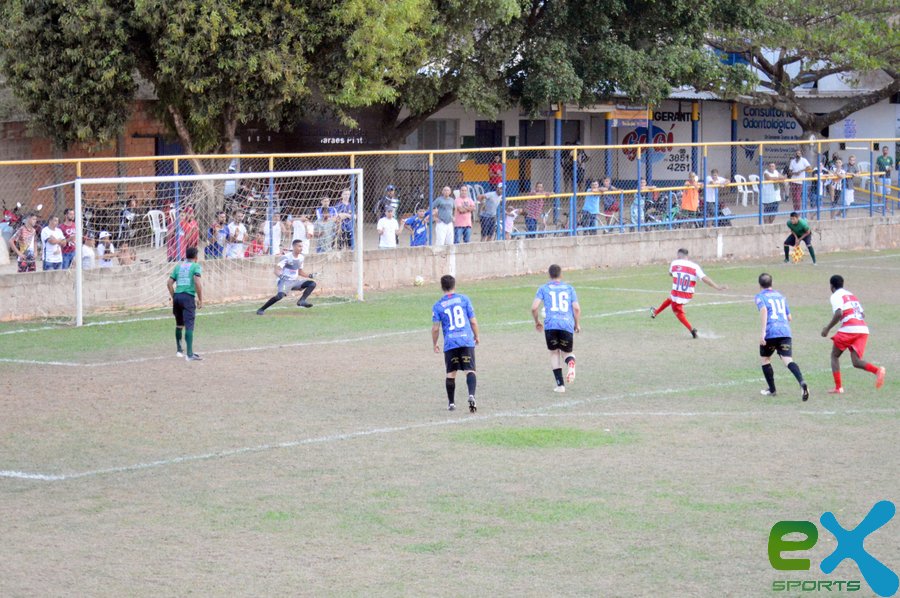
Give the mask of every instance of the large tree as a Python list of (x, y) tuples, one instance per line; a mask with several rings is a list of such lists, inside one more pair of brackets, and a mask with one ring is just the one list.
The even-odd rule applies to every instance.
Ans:
[[(900, 11), (896, 0), (761, 0), (752, 30), (741, 26), (724, 28), (709, 35), (707, 40), (714, 48), (744, 56), (758, 77), (758, 86), (754, 91), (732, 97), (755, 105), (776, 108), (794, 117), (802, 127), (805, 137), (814, 134), (856, 112), (900, 92)], [(803, 101), (804, 94), (800, 89), (816, 87), (824, 78), (839, 76), (850, 85), (858, 87), (858, 93), (839, 99), (841, 105), (824, 113), (815, 113)]]
[[(120, 134), (131, 110), (138, 76), (150, 83), (155, 90), (159, 114), (189, 153), (230, 151), (238, 123), (261, 122), (275, 129), (303, 107), (318, 74), (326, 73), (321, 85), (330, 104), (339, 110), (397, 99), (397, 88), (409, 75), (408, 60), (419, 58), (423, 45), (415, 30), (427, 8), (427, 0), (309, 0), (305, 2), (281, 0), (7, 0), (3, 9), (2, 67), (10, 87), (33, 116), (38, 126), (63, 148), (75, 143), (105, 144)], [(354, 68), (341, 71), (330, 70), (323, 63), (339, 47)]]
[(722, 93), (735, 93), (745, 88), (741, 74), (726, 69), (703, 42), (706, 32), (729, 23), (749, 24), (757, 0), (432, 0), (428, 20), (420, 25), (428, 58), (416, 66), (416, 74), (399, 86), (398, 100), (374, 106), (365, 110), (381, 123), (382, 145), (395, 146), (432, 114), (456, 101), (472, 111), (490, 117), (506, 106), (518, 105), (533, 116), (555, 103), (573, 102), (584, 106), (613, 99), (652, 104), (665, 98), (673, 86), (695, 83)]

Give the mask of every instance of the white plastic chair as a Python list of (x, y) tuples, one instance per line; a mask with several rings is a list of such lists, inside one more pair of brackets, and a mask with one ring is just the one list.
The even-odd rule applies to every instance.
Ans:
[(159, 210), (149, 210), (146, 216), (150, 222), (151, 230), (153, 234), (153, 247), (156, 248), (162, 247), (164, 238), (167, 232), (163, 212)]
[(747, 178), (748, 182), (750, 186), (751, 193), (754, 193), (756, 196), (756, 201), (759, 201), (760, 197), (759, 176), (755, 174), (750, 174)]
[(859, 171), (860, 175), (857, 175), (857, 179), (861, 181), (862, 188), (868, 190), (871, 179), (871, 175), (869, 174), (871, 170), (871, 164), (868, 162), (858, 162)]
[(746, 207), (750, 201), (752, 201), (753, 192), (742, 175), (736, 174), (734, 176), (734, 181), (737, 185), (737, 194), (742, 205)]

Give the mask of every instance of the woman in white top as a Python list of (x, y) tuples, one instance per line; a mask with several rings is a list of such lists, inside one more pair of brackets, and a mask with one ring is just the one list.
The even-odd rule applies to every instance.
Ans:
[(775, 214), (778, 210), (780, 199), (780, 183), (786, 178), (778, 171), (775, 163), (771, 161), (763, 174), (763, 180), (761, 190), (761, 201), (765, 213), (764, 222), (769, 223), (774, 222)]

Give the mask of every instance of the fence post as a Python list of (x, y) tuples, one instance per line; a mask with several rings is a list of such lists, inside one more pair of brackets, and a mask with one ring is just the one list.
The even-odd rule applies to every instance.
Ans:
[[(270, 176), (269, 181), (269, 190), (267, 202), (268, 235), (270, 247), (270, 255), (275, 255), (275, 242), (273, 234), (274, 228), (273, 224), (274, 214), (274, 176)], [(274, 172), (274, 156), (269, 156), (269, 170), (270, 174)]]
[[(707, 167), (707, 146), (703, 146), (702, 168), (703, 200), (703, 226), (705, 229), (708, 223), (707, 220), (707, 193), (709, 192), (708, 188)], [(716, 202), (716, 209), (718, 206)], [(717, 226), (717, 219), (716, 224)]]
[[(499, 208), (499, 212), (495, 214), (496, 218), (495, 223), (495, 231), (499, 240), (506, 240), (505, 222), (506, 208), (506, 196), (508, 192), (507, 185), (507, 153), (506, 149), (501, 149), (502, 181), (502, 189), (501, 200)], [(520, 168), (521, 166), (521, 158), (520, 160)]]
[[(356, 201), (362, 202), (363, 200), (361, 194), (356, 193), (353, 182), (356, 182), (352, 177), (351, 182), (350, 210), (352, 215), (351, 219), (350, 242), (350, 248), (354, 250), (356, 249), (356, 237), (357, 227), (364, 223), (361, 219), (359, 224), (351, 221), (354, 219), (358, 219), (356, 207)], [(355, 154), (351, 154), (349, 158), (349, 165), (351, 169), (356, 168), (355, 163)], [(344, 226), (342, 222), (340, 226)]]
[(821, 220), (821, 212), (822, 194), (821, 171), (822, 167), (821, 156), (821, 145), (819, 142), (816, 149), (817, 155), (816, 182), (817, 186), (816, 191), (816, 195), (817, 199), (816, 204), (816, 219)]
[(573, 177), (572, 182), (573, 186), (573, 190), (570, 202), (570, 236), (577, 236), (577, 206), (578, 180), (578, 150), (577, 147), (572, 150), (573, 156)]
[[(554, 194), (559, 194), (561, 191), (561, 183), (562, 179), (561, 172), (561, 163), (562, 151), (558, 147), (562, 145), (562, 112), (559, 108), (555, 113), (554, 118), (554, 144), (558, 148), (554, 150), (554, 175), (553, 179), (554, 187)], [(560, 202), (559, 196), (555, 196), (553, 202), (553, 222), (558, 223)]]
[(642, 223), (644, 218), (644, 201), (642, 195), (642, 187), (641, 183), (642, 177), (642, 152), (640, 147), (638, 147), (636, 157), (637, 179), (637, 191), (635, 199), (635, 202), (638, 202), (637, 212), (637, 231), (640, 232), (642, 227)]
[[(692, 103), (691, 116), (692, 144), (700, 142), (699, 125), (699, 101), (693, 101)], [(696, 172), (698, 165), (698, 149), (695, 144), (692, 148), (692, 171)], [(652, 130), (648, 125), (648, 131)], [(704, 175), (704, 182), (705, 180), (705, 173)]]
[(735, 144), (738, 140), (738, 107), (736, 102), (732, 102), (731, 109), (731, 139), (732, 145), (730, 146), (731, 172), (730, 180), (733, 181), (736, 173), (737, 175), (737, 152), (738, 148)]
[(428, 153), (428, 186), (429, 212), (428, 241), (429, 245), (433, 244), (434, 214), (433, 212), (434, 194), (434, 153)]
[(76, 246), (75, 259), (75, 280), (76, 326), (79, 327), (83, 325), (83, 252), (82, 248), (84, 236), (83, 230), (84, 222), (82, 214), (83, 209), (82, 203), (81, 164), (79, 161), (76, 165), (76, 179), (74, 183), (74, 204), (76, 215), (76, 223), (75, 242)]
[(870, 218), (874, 213), (874, 196), (875, 192), (874, 175), (875, 166), (873, 144), (870, 142), (869, 155), (869, 162), (870, 166), (869, 171), (869, 194), (870, 198), (869, 205), (869, 212)]
[(763, 156), (764, 146), (761, 142), (758, 147), (758, 189), (759, 193), (758, 198), (758, 224), (763, 225), (763, 193), (764, 187), (763, 180)]

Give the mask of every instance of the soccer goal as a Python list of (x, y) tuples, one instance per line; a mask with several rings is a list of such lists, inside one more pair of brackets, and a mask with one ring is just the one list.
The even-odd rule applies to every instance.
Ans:
[(86, 313), (164, 310), (169, 301), (166, 280), (177, 262), (184, 260), (188, 247), (197, 247), (203, 270), (204, 299), (206, 303), (250, 301), (272, 294), (277, 257), (291, 251), (293, 240), (300, 239), (306, 259), (303, 270), (317, 273), (321, 295), (363, 298), (363, 173), (361, 169), (94, 178), (74, 180), (75, 250), (70, 269), (74, 275), (75, 325), (82, 326)]

